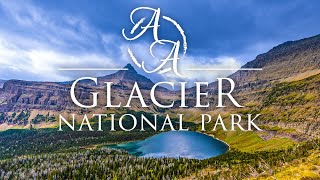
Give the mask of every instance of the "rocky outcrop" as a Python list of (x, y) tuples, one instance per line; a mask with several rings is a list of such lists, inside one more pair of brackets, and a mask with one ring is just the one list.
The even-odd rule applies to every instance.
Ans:
[(257, 56), (256, 59), (244, 65), (242, 68), (262, 68), (262, 71), (239, 71), (231, 75), (230, 78), (234, 79), (238, 84), (238, 86), (241, 90), (253, 88), (259, 88), (262, 86), (266, 86), (275, 81), (279, 81), (287, 78), (293, 76), (306, 72), (314, 70), (320, 69), (320, 35), (296, 41), (289, 41), (275, 47), (269, 51), (263, 54)]
[(261, 121), (260, 124), (269, 126), (278, 127), (284, 129), (293, 129), (297, 131), (299, 133), (301, 133), (301, 137), (299, 138), (308, 138), (306, 139), (319, 138), (320, 136), (320, 122), (318, 121), (300, 122), (277, 122), (273, 121), (269, 122)]
[(69, 94), (69, 89), (67, 86), (49, 82), (36, 82), (16, 80), (10, 80), (5, 83), (3, 87), (0, 91), (0, 108), (1, 112), (12, 111), (20, 111), (26, 109), (43, 109), (54, 110), (58, 111), (67, 108), (71, 107), (72, 105), (68, 98)]

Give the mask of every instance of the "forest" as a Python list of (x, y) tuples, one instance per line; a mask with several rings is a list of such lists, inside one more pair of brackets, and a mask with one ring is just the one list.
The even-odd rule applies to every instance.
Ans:
[[(50, 142), (43, 136), (45, 132), (29, 131), (24, 133), (28, 138), (29, 144), (21, 145), (27, 142), (22, 140), (17, 136), (18, 132), (11, 132), (16, 144), (4, 147), (2, 143), (1, 146), (7, 149), (11, 154), (2, 149), (1, 154), (2, 160), (0, 162), (0, 179), (84, 179), (155, 179), (177, 179), (185, 177), (193, 177), (202, 179), (218, 179), (222, 178), (233, 179), (240, 179), (250, 177), (253, 172), (268, 175), (273, 174), (272, 169), (283, 165), (296, 159), (308, 156), (314, 149), (319, 149), (320, 141), (318, 140), (305, 142), (294, 146), (284, 150), (265, 151), (250, 153), (242, 152), (232, 149), (226, 154), (216, 157), (204, 160), (163, 158), (156, 159), (152, 158), (143, 158), (130, 155), (123, 151), (119, 150), (109, 149), (102, 145), (95, 146), (87, 144), (85, 145), (78, 134), (78, 141), (73, 141), (73, 138), (67, 139), (57, 147), (49, 145), (55, 141), (49, 138)], [(115, 136), (110, 140), (111, 135), (105, 134), (106, 138), (111, 142), (132, 140), (136, 138), (141, 138), (142, 134), (136, 133), (126, 137), (120, 136)], [(208, 168), (213, 169), (218, 173), (212, 174), (209, 173), (205, 174), (202, 170)], [(95, 144), (99, 136), (92, 136), (93, 144)], [(22, 146), (23, 148), (10, 148), (9, 146), (15, 147)], [(61, 139), (55, 139), (59, 142)], [(6, 155), (4, 159), (3, 152)]]
[(123, 151), (106, 148), (107, 144), (132, 141), (137, 140), (144, 139), (155, 134), (154, 131), (141, 132), (139, 131), (123, 132), (93, 131), (95, 132), (84, 131), (80, 132), (66, 131), (60, 132), (55, 129), (31, 129), (27, 130), (8, 130), (0, 133), (0, 179), (99, 179), (177, 179), (191, 177), (202, 179), (241, 179), (250, 177), (254, 174), (259, 174), (259, 176), (269, 176), (276, 172), (275, 169), (293, 161), (293, 160), (309, 156), (313, 152), (319, 150), (320, 140), (315, 140), (299, 143), (285, 149), (265, 151), (247, 152), (243, 152), (233, 149), (223, 155), (204, 160), (163, 158), (158, 159), (152, 158), (143, 158), (134, 156)]

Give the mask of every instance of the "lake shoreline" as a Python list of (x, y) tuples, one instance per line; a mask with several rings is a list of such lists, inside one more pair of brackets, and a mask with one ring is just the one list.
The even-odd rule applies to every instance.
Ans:
[(226, 145), (228, 146), (228, 151), (232, 150), (231, 149), (230, 145), (224, 141), (216, 137), (214, 137), (214, 135), (209, 134), (201, 132), (198, 132), (204, 134), (213, 138), (222, 142)]
[(230, 146), (225, 142), (210, 135), (201, 132), (191, 131), (168, 131), (149, 137), (144, 140), (140, 140), (135, 142), (131, 142), (109, 145), (107, 147), (111, 148), (124, 150), (133, 155), (140, 157), (163, 158), (163, 157), (170, 158), (180, 158), (197, 159), (202, 160), (221, 155), (226, 153), (230, 150)]

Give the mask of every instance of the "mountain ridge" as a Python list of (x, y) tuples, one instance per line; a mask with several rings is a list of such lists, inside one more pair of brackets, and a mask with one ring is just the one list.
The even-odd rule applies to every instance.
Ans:
[[(236, 84), (236, 88), (234, 92), (234, 96), (240, 103), (245, 105), (249, 102), (255, 100), (255, 103), (261, 103), (265, 100), (267, 93), (278, 84), (295, 76), (303, 75), (302, 79), (312, 75), (320, 74), (320, 35), (311, 37), (299, 40), (286, 42), (275, 47), (263, 54), (257, 56), (254, 60), (247, 63), (242, 67), (248, 67), (263, 68), (263, 71), (238, 71), (228, 76), (234, 80)], [(2, 113), (6, 113), (6, 120), (10, 119), (12, 113), (15, 112), (39, 110), (44, 111), (61, 112), (65, 111), (72, 112), (84, 112), (81, 108), (75, 106), (70, 98), (70, 86), (73, 81), (67, 82), (43, 82), (16, 80), (7, 80), (0, 90), (0, 118), (5, 116)], [(129, 95), (134, 82), (137, 82), (148, 104), (152, 104), (148, 96), (150, 90), (154, 83), (148, 78), (138, 73), (130, 63), (123, 67), (129, 70), (121, 70), (109, 75), (98, 77), (98, 86), (93, 85), (91, 81), (82, 81), (77, 86), (76, 96), (84, 103), (91, 104), (90, 92), (101, 92), (99, 99), (105, 99), (104, 86), (104, 82), (114, 82), (112, 96), (115, 103), (123, 102)], [(158, 94), (164, 102), (179, 99), (179, 91), (170, 91), (166, 89), (159, 88)], [(187, 103), (191, 108), (194, 103), (194, 99), (195, 87), (186, 90)], [(217, 93), (217, 82), (211, 82), (207, 89), (210, 97)], [(138, 111), (149, 111), (154, 112), (162, 111), (153, 106), (148, 110), (141, 108), (139, 102), (132, 107)], [(99, 107), (104, 107), (104, 102), (99, 102)], [(216, 109), (213, 108), (209, 109), (202, 109), (211, 111)], [(175, 104), (173, 110), (179, 107)], [(310, 91), (307, 87), (306, 94)], [(0, 119), (0, 124), (5, 121)], [(305, 75), (305, 73), (311, 72), (311, 74)], [(312, 90), (312, 94), (318, 92)], [(223, 88), (229, 89), (228, 85)], [(262, 103), (259, 107), (264, 108)], [(312, 106), (312, 101), (308, 103)], [(291, 93), (299, 93), (297, 91)]]
[[(320, 35), (309, 37), (294, 41), (288, 41), (279, 45), (274, 47), (270, 50), (257, 56), (254, 60), (248, 62), (240, 68), (262, 68), (262, 71), (238, 71), (228, 76), (236, 82), (238, 89), (252, 87), (257, 87), (272, 83), (273, 81), (277, 81), (295, 76), (310, 71), (315, 71), (320, 70)], [(216, 82), (212, 82), (210, 88), (214, 87), (216, 86)]]

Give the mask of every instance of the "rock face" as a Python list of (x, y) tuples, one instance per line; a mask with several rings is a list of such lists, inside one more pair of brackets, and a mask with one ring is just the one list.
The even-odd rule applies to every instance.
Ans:
[[(65, 110), (74, 111), (81, 109), (79, 107), (75, 106), (70, 97), (70, 88), (73, 81), (60, 83), (58, 82), (39, 82), (16, 80), (10, 80), (5, 82), (2, 89), (0, 89), (0, 112), (11, 112), (36, 109), (40, 110), (61, 111)], [(84, 104), (90, 104), (91, 100), (90, 92), (100, 92), (101, 99), (104, 99), (104, 82), (113, 82), (113, 97), (116, 97), (118, 101), (121, 101), (127, 97), (128, 97), (135, 82), (137, 82), (142, 91), (147, 91), (151, 89), (154, 84), (151, 80), (137, 73), (130, 63), (123, 68), (127, 68), (129, 70), (121, 70), (113, 74), (97, 78), (99, 82), (97, 86), (92, 83), (92, 81), (81, 81), (76, 89), (76, 97)], [(159, 91), (166, 91), (166, 89), (159, 87)], [(104, 103), (102, 100), (100, 104)]]
[(320, 70), (320, 35), (296, 41), (289, 41), (275, 47), (266, 53), (257, 56), (256, 59), (244, 65), (243, 68), (263, 68), (263, 71), (239, 71), (231, 75), (230, 78), (235, 79), (233, 80), (239, 84), (238, 88), (244, 88), (248, 87), (257, 86), (275, 81), (280, 81), (307, 72)]
[(0, 91), (0, 112), (13, 111), (19, 111), (27, 109), (45, 109), (54, 110), (58, 111), (71, 106), (71, 105), (67, 98), (65, 98), (69, 96), (68, 87), (56, 83), (46, 82), (36, 82), (16, 80), (10, 80), (5, 82), (2, 89)]

